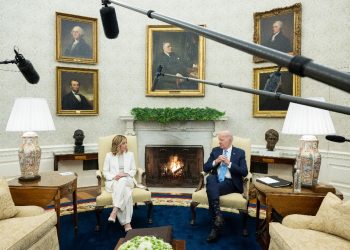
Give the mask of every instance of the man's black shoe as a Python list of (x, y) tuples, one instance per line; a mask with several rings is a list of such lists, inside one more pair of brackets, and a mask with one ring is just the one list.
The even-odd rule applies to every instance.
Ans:
[(215, 227), (220, 228), (222, 228), (224, 224), (224, 220), (222, 216), (223, 215), (220, 215), (216, 216), (214, 223)]
[(216, 242), (219, 238), (219, 230), (214, 228), (213, 228), (207, 238), (207, 242), (210, 243)]

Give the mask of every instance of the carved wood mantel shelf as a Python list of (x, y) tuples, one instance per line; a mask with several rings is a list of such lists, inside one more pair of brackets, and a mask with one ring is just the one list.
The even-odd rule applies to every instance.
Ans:
[[(146, 125), (147, 129), (157, 130), (177, 130), (182, 131), (193, 130), (193, 124), (201, 124), (206, 127), (208, 127), (203, 124), (213, 123), (213, 136), (216, 136), (218, 132), (224, 129), (224, 124), (228, 119), (228, 117), (223, 117), (217, 120), (207, 121), (196, 121), (192, 120), (171, 122), (167, 124), (163, 124), (153, 121), (139, 121), (135, 120), (133, 116), (120, 116), (120, 120), (125, 121), (125, 135), (136, 135), (135, 129), (136, 131), (135, 125), (136, 127), (135, 121), (139, 129), (143, 129)], [(196, 126), (196, 130), (200, 129), (201, 126)], [(207, 128), (202, 128), (205, 129)]]

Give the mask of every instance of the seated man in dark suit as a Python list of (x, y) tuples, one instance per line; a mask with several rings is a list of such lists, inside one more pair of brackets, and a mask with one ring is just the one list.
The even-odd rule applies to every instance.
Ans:
[(79, 94), (80, 84), (77, 80), (73, 79), (72, 79), (70, 83), (70, 87), (72, 91), (71, 91), (62, 98), (62, 110), (91, 110), (93, 109), (86, 97), (81, 94)]
[(204, 172), (210, 172), (207, 178), (206, 189), (209, 204), (209, 208), (212, 218), (212, 229), (207, 239), (207, 242), (215, 242), (219, 237), (219, 230), (223, 223), (223, 218), (220, 209), (220, 195), (223, 195), (231, 193), (243, 193), (243, 179), (248, 173), (245, 157), (245, 153), (244, 150), (237, 148), (232, 145), (233, 139), (232, 133), (228, 131), (223, 131), (218, 134), (219, 144), (221, 146), (213, 148), (208, 160), (204, 165)]

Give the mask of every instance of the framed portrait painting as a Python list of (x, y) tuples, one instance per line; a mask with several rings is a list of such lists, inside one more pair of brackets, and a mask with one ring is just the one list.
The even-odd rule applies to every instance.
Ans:
[(95, 18), (86, 17), (56, 12), (56, 57), (57, 61), (74, 63), (89, 64), (97, 64), (97, 19)]
[(60, 115), (98, 115), (98, 70), (96, 69), (73, 68), (65, 67), (57, 67), (56, 72), (57, 85), (56, 96), (57, 96), (56, 100), (57, 114)]
[[(254, 13), (254, 42), (261, 45), (292, 55), (300, 55), (301, 49), (301, 5), (302, 4), (298, 3), (294, 5), (287, 7), (274, 9), (269, 11), (263, 12)], [(253, 59), (254, 63), (263, 62), (266, 60), (254, 56)]]
[(203, 37), (173, 26), (167, 25), (149, 25), (147, 28), (147, 35), (146, 92), (146, 96), (204, 96), (205, 92), (204, 84), (168, 76), (160, 76), (155, 85), (153, 83), (158, 65), (162, 66), (162, 73), (178, 76), (200, 79), (204, 79), (205, 47), (205, 41)]
[[(285, 117), (289, 106), (289, 102), (282, 100), (277, 100), (273, 98), (261, 95), (253, 95), (253, 117)], [(300, 77), (293, 74), (289, 72), (287, 68), (283, 68), (280, 70), (281, 76), (281, 80), (277, 86), (276, 92), (281, 92), (279, 93), (295, 96), (300, 96)], [(253, 73), (254, 83), (254, 89), (263, 90), (267, 90), (266, 85), (270, 75), (276, 71), (278, 67), (271, 67), (255, 68)]]

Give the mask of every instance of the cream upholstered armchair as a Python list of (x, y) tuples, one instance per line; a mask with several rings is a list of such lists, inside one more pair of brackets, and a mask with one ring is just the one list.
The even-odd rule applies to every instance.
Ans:
[(57, 216), (55, 211), (46, 211), (42, 208), (37, 206), (15, 206), (6, 180), (0, 176), (0, 249), (9, 249), (13, 250), (20, 249), (38, 249), (59, 250), (59, 244), (56, 226), (57, 222)]
[[(98, 143), (98, 160), (99, 170), (96, 171), (100, 193), (96, 198), (96, 205), (95, 209), (97, 221), (95, 231), (99, 231), (101, 223), (100, 218), (100, 214), (105, 206), (112, 206), (112, 195), (105, 190), (104, 178), (102, 174), (105, 157), (106, 154), (111, 151), (112, 140), (116, 135), (110, 135), (105, 137), (100, 137)], [(132, 198), (135, 205), (139, 202), (144, 202), (148, 206), (148, 210), (147, 215), (148, 223), (152, 223), (152, 210), (153, 204), (151, 198), (151, 193), (146, 187), (142, 188), (134, 187), (132, 194)], [(137, 170), (135, 177), (138, 184), (145, 185), (145, 175), (144, 170), (139, 167), (138, 155), (137, 140), (136, 136), (126, 136), (128, 145), (128, 150), (134, 153), (135, 161), (136, 166)]]
[[(251, 147), (250, 139), (233, 136), (233, 145), (244, 150), (245, 152), (246, 160), (248, 171), (248, 175), (244, 179), (243, 185), (244, 187), (244, 191), (242, 194), (238, 193), (233, 193), (225, 195), (220, 196), (220, 206), (224, 208), (231, 208), (238, 209), (243, 216), (243, 235), (246, 236), (248, 235), (247, 226), (247, 221), (249, 198), (249, 187), (251, 176), (250, 169)], [(203, 171), (201, 177), (198, 187), (192, 195), (192, 201), (190, 205), (192, 215), (191, 224), (194, 225), (196, 218), (196, 213), (195, 209), (199, 204), (203, 204), (208, 205), (207, 192), (206, 194), (205, 181), (206, 175)], [(212, 141), (212, 148), (219, 146), (218, 138), (216, 136)]]
[(269, 246), (269, 250), (277, 250), (281, 249), (288, 250), (319, 249), (328, 250), (339, 249), (350, 249), (350, 200), (346, 201), (343, 201), (335, 195), (328, 192), (315, 216), (296, 214), (289, 215), (283, 218), (282, 224), (275, 222), (269, 223), (269, 233), (271, 237)]

